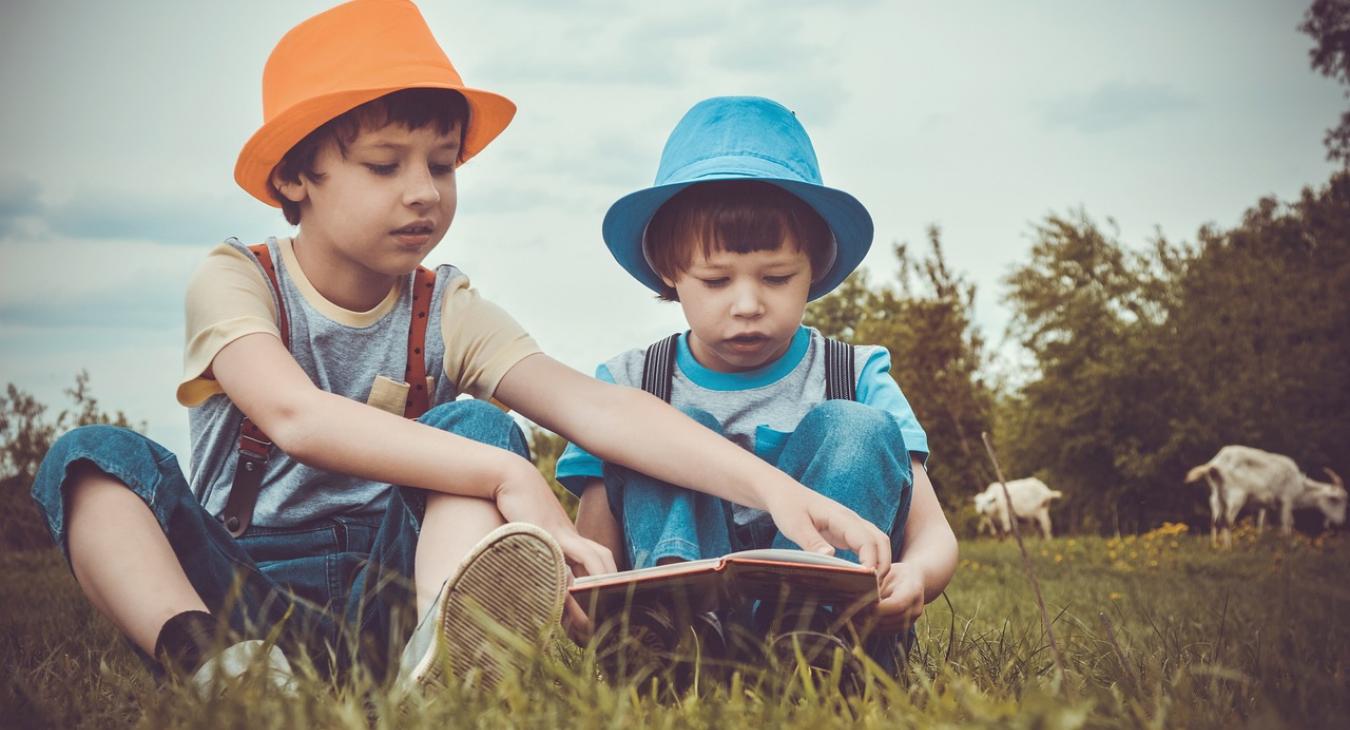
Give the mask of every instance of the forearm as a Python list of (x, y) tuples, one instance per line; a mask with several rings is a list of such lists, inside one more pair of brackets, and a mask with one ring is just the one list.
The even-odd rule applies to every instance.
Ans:
[[(583, 447), (604, 461), (634, 467), (640, 464), (643, 473), (667, 482), (723, 498), (737, 504), (760, 509), (767, 509), (766, 496), (774, 490), (805, 489), (768, 463), (754, 457), (719, 434), (695, 424), (688, 417), (647, 393), (629, 388), (606, 386), (603, 399), (590, 412), (584, 438), (574, 439)], [(632, 423), (643, 423), (643, 428), (633, 428)]]
[(580, 498), (576, 521), (577, 530), (582, 536), (599, 543), (609, 549), (613, 554), (620, 570), (624, 569), (626, 552), (621, 528), (609, 505), (603, 481), (596, 479), (588, 482)]
[(921, 574), (924, 587), (924, 602), (928, 603), (935, 599), (943, 592), (953, 576), (957, 562), (958, 546), (954, 536), (948, 528), (945, 535), (936, 530), (915, 539), (914, 543), (907, 545), (901, 561), (909, 565)]
[(906, 523), (905, 534), (900, 561), (918, 571), (922, 578), (925, 604), (936, 599), (950, 582), (958, 561), (958, 544), (924, 468), (918, 459), (912, 459), (912, 466), (914, 477), (909, 518)]
[(501, 484), (534, 470), (528, 461), (508, 451), (455, 435), (316, 388), (304, 395), (293, 416), (273, 436), (279, 448), (298, 461), (314, 467), (368, 479), (493, 500)]

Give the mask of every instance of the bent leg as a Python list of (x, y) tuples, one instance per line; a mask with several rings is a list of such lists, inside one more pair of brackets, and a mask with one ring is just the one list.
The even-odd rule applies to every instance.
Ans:
[[(832, 400), (818, 405), (805, 416), (787, 441), (777, 463), (778, 468), (810, 488), (848, 507), (892, 537), (892, 560), (898, 560), (911, 497), (913, 477), (908, 452), (898, 425), (887, 413), (852, 401)], [(780, 534), (774, 538), (773, 547), (794, 548), (799, 547)], [(841, 550), (840, 557), (856, 561), (856, 554)]]
[[(442, 585), (482, 537), (506, 521), (489, 500), (398, 486), (392, 492), (368, 562), (355, 578), (348, 606), (347, 626), (358, 626), (363, 648), (361, 654), (378, 673), (390, 666), (397, 666), (397, 657), (418, 619), (434, 600)], [(438, 405), (420, 417), (420, 422), (463, 437), (508, 450), (528, 459), (529, 449), (523, 433), (513, 418), (485, 401), (461, 400)], [(416, 614), (407, 613), (415, 605)]]
[(53, 445), (40, 467), (32, 491), (56, 544), (64, 550), (82, 590), (99, 611), (111, 619), (147, 658), (151, 655), (164, 620), (184, 611), (201, 610), (225, 614), (232, 629), (242, 636), (261, 623), (271, 626), (286, 614), (285, 600), (278, 600), (274, 585), (257, 571), (252, 561), (219, 524), (197, 504), (172, 453), (136, 432), (109, 426), (86, 426), (67, 433)]
[[(892, 561), (899, 561), (912, 494), (913, 475), (908, 451), (898, 425), (888, 414), (852, 401), (831, 400), (814, 407), (802, 420), (785, 445), (778, 462), (779, 468), (810, 488), (852, 509), (891, 537)], [(897, 645), (899, 636), (875, 633), (863, 641), (863, 649), (882, 669), (892, 674), (898, 671)], [(791, 541), (777, 533), (773, 541), (773, 547), (798, 548)], [(904, 638), (905, 647), (912, 646), (915, 634), (912, 626)], [(840, 551), (838, 556), (855, 561), (859, 559), (851, 551)]]
[(71, 568), (83, 592), (98, 611), (110, 619), (145, 655), (153, 654), (160, 629), (169, 618), (187, 611), (209, 611), (192, 586), (153, 513), (135, 493), (88, 462), (81, 462), (71, 470), (67, 490), (69, 500), (67, 549)]
[[(622, 466), (605, 464), (604, 480), (612, 511), (620, 519), (629, 565), (633, 569), (649, 567), (662, 561), (699, 559), (724, 555), (732, 551), (732, 518), (729, 504), (717, 497), (679, 487)], [(690, 408), (683, 411), (698, 423), (720, 434), (721, 426), (714, 417), (702, 410)]]

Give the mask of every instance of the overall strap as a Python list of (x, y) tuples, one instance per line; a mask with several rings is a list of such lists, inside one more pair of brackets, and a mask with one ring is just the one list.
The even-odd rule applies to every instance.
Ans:
[[(218, 518), (232, 537), (240, 537), (251, 523), (252, 513), (262, 485), (262, 480), (273, 444), (268, 436), (245, 415), (241, 421), (237, 443), (238, 457), (230, 494), (224, 509)], [(269, 247), (264, 243), (248, 247), (263, 269), (273, 292), (281, 341), (290, 351), (289, 323), (275, 265)]]
[(827, 400), (856, 400), (856, 385), (857, 379), (854, 356), (855, 346), (826, 336), (825, 341), (825, 367), (826, 389), (825, 396)]
[(430, 311), (436, 280), (436, 272), (425, 267), (419, 267), (414, 276), (410, 326), (408, 335), (405, 380), (410, 386), (404, 416), (410, 419), (417, 419), (430, 408), (430, 395), (428, 387), (425, 350), (426, 333), (430, 317)]
[[(856, 385), (855, 346), (832, 338), (824, 338), (825, 354), (826, 400), (856, 400)], [(642, 381), (642, 389), (670, 403), (673, 378), (676, 345), (679, 335), (675, 334), (653, 344), (647, 348), (644, 358)]]
[(679, 336), (678, 332), (650, 345), (646, 351), (643, 364), (642, 389), (660, 398), (666, 402), (670, 403), (675, 361), (676, 346)]
[[(218, 518), (233, 537), (240, 537), (249, 527), (273, 444), (264, 432), (245, 415), (241, 423), (238, 444), (239, 456), (230, 493), (226, 506)], [(408, 335), (405, 380), (410, 386), (404, 416), (411, 419), (418, 418), (429, 409), (430, 397), (427, 381), (425, 354), (425, 340), (436, 279), (435, 271), (420, 266), (414, 276), (411, 320)], [(283, 344), (290, 350), (289, 324), (274, 262), (266, 243), (248, 247), (264, 270), (276, 301), (278, 324)]]

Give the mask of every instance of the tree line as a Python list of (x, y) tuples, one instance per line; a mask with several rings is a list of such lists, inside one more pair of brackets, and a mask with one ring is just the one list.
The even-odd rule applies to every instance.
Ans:
[[(1184, 473), (1228, 443), (1243, 443), (1290, 455), (1310, 472), (1326, 465), (1345, 473), (1350, 450), (1350, 174), (1341, 172), (1291, 203), (1262, 198), (1233, 229), (1202, 228), (1195, 243), (1175, 243), (1160, 235), (1138, 247), (1123, 244), (1109, 219), (1103, 225), (1083, 211), (1048, 216), (1035, 225), (1031, 252), (1003, 278), (1003, 300), (1010, 310), (1009, 344), (992, 352), (974, 324), (974, 286), (946, 264), (939, 232), (932, 228), (925, 252), (896, 245), (896, 279), (873, 286), (863, 273), (810, 307), (807, 321), (833, 337), (890, 348), (894, 370), (934, 448), (929, 473), (950, 513), (969, 520), (968, 499), (994, 477), (978, 438), (981, 431), (992, 432), (1008, 477), (1037, 475), (1067, 495), (1056, 508), (1058, 524), (1089, 532), (1145, 530), (1165, 520), (1208, 521), (1205, 492), (1182, 486)], [(1013, 374), (996, 382), (989, 372)]]

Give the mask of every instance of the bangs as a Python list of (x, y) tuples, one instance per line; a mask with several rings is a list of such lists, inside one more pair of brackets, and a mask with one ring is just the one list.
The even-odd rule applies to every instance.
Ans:
[[(833, 238), (828, 226), (815, 210), (784, 189), (763, 181), (731, 180), (696, 184), (675, 195), (654, 214), (644, 236), (644, 253), (655, 271), (664, 278), (672, 280), (691, 266), (696, 251), (708, 258), (720, 251), (738, 254), (777, 250), (788, 241), (798, 250), (806, 253), (814, 273), (823, 273), (833, 255)], [(673, 288), (663, 286), (662, 299), (674, 299)]]

